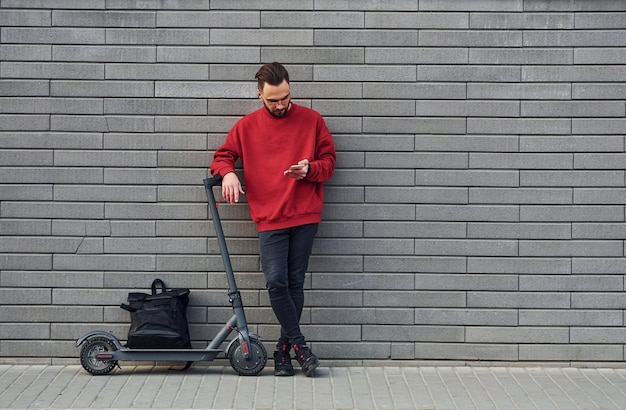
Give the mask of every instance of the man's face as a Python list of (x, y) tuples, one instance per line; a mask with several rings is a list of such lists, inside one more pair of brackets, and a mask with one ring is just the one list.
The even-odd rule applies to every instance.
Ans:
[(266, 83), (264, 83), (263, 89), (258, 91), (259, 98), (261, 98), (265, 107), (271, 115), (278, 118), (282, 117), (288, 112), (290, 105), (290, 86), (288, 82), (284, 80), (280, 85), (273, 85)]

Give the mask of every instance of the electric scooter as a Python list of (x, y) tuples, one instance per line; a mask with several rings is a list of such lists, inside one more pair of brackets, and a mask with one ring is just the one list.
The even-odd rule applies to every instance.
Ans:
[(221, 177), (217, 175), (204, 180), (204, 184), (229, 286), (228, 291), (229, 300), (233, 309), (232, 316), (205, 349), (134, 349), (124, 346), (120, 340), (110, 332), (98, 330), (90, 332), (78, 339), (76, 343), (77, 348), (82, 345), (80, 353), (80, 363), (86, 371), (94, 375), (101, 375), (109, 373), (118, 365), (118, 361), (187, 361), (186, 369), (195, 361), (211, 361), (218, 357), (222, 351), (220, 347), (232, 332), (236, 331), (237, 337), (233, 338), (226, 349), (225, 354), (234, 370), (241, 375), (258, 375), (264, 368), (267, 362), (268, 354), (258, 335), (248, 332), (248, 328), (241, 296), (236, 283), (213, 191), (213, 187), (221, 185)]

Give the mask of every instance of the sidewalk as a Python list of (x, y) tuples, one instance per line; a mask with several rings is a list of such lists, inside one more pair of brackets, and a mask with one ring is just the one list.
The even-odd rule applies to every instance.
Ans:
[(626, 369), (597, 368), (491, 367), (319, 367), (314, 378), (307, 378), (299, 371), (295, 377), (274, 378), (272, 361), (258, 377), (240, 377), (228, 366), (194, 366), (185, 372), (170, 370), (166, 367), (136, 366), (129, 363), (105, 376), (91, 376), (78, 365), (0, 365), (0, 409), (36, 408), (41, 409), (145, 409), (149, 408), (202, 409), (487, 409), (626, 409)]

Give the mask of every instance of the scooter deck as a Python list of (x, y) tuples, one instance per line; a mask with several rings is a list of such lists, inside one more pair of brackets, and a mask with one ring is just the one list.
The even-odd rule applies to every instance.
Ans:
[(216, 358), (222, 351), (221, 349), (131, 349), (126, 348), (118, 350), (96, 354), (97, 359), (104, 360), (155, 361), (210, 361)]

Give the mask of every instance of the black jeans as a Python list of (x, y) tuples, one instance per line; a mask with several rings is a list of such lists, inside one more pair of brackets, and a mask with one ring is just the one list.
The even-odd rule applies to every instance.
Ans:
[(285, 343), (294, 344), (301, 344), (305, 341), (299, 325), (304, 303), (304, 287), (305, 275), (315, 236), (318, 228), (318, 224), (310, 224), (284, 229), (259, 232), (260, 258), (272, 309), (281, 326), (281, 335), (279, 341), (279, 346)]

